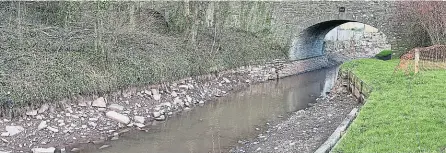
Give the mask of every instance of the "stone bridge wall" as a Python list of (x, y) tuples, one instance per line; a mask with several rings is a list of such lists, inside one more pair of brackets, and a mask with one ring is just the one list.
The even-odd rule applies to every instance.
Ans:
[[(398, 2), (390, 1), (349, 1), (351, 2), (335, 1), (270, 1), (255, 2), (249, 1), (242, 2), (236, 1), (229, 2), (191, 2), (185, 7), (187, 3), (181, 2), (152, 2), (157, 9), (164, 12), (166, 18), (174, 25), (183, 26), (175, 23), (183, 16), (175, 16), (175, 9), (182, 9), (189, 8), (194, 3), (200, 3), (199, 8), (203, 19), (202, 24), (203, 27), (210, 27), (221, 24), (223, 28), (231, 28), (251, 32), (262, 37), (266, 37), (273, 41), (277, 42), (280, 46), (288, 49), (290, 59), (295, 60), (304, 59), (323, 55), (323, 38), (333, 28), (347, 22), (359, 22), (370, 25), (378, 29), (387, 36), (387, 40), (392, 46), (392, 50), (403, 51), (416, 46), (420, 46), (429, 42), (427, 36), (420, 36), (420, 32), (413, 29), (421, 29), (414, 22), (407, 19), (401, 19), (396, 17)], [(345, 12), (339, 12), (339, 7), (345, 7)], [(413, 39), (415, 35), (417, 39)]]

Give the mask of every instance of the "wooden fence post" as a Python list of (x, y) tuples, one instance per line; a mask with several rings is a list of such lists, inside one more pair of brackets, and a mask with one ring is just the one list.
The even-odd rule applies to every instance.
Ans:
[(415, 70), (415, 74), (419, 72), (419, 63), (420, 53), (418, 49), (416, 49), (415, 52), (415, 61), (414, 66)]

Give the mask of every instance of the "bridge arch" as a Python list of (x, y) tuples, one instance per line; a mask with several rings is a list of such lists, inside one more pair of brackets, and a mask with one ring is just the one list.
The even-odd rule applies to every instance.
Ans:
[(323, 16), (308, 20), (299, 26), (302, 30), (298, 31), (297, 35), (292, 39), (292, 43), (289, 51), (289, 55), (291, 60), (298, 60), (310, 58), (320, 56), (325, 54), (323, 50), (324, 46), (324, 39), (328, 32), (329, 32), (336, 27), (349, 22), (356, 22), (366, 24), (376, 28), (387, 36), (387, 40), (393, 47), (393, 43), (395, 42), (393, 33), (385, 28), (383, 28), (385, 23), (376, 22), (376, 18), (372, 16), (363, 16), (362, 18), (352, 15), (348, 16), (346, 15), (339, 14), (332, 16)]

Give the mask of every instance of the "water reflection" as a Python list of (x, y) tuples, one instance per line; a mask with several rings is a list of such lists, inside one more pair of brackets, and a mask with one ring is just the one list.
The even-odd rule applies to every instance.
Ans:
[(185, 153), (228, 152), (231, 146), (237, 143), (237, 140), (250, 137), (255, 137), (259, 131), (254, 130), (256, 127), (265, 125), (268, 120), (277, 119), (277, 116), (282, 115), (308, 107), (308, 103), (314, 103), (316, 98), (330, 89), (337, 75), (337, 68), (331, 68), (320, 70), (285, 78), (277, 82), (273, 81), (253, 86), (243, 91), (221, 98), (217, 101), (184, 113), (180, 116), (171, 118), (166, 122), (161, 122), (155, 126), (147, 133), (143, 132), (124, 137), (112, 143), (112, 147), (104, 150), (94, 151), (105, 153), (121, 153), (125, 152), (130, 153)]

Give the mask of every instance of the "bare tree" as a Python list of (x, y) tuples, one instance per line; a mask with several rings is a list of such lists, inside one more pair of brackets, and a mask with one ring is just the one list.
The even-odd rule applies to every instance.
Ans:
[(433, 44), (446, 44), (446, 2), (440, 1), (400, 1), (399, 4), (399, 8), (398, 17), (401, 19), (412, 19), (416, 21), (416, 23), (420, 24), (427, 32)]

